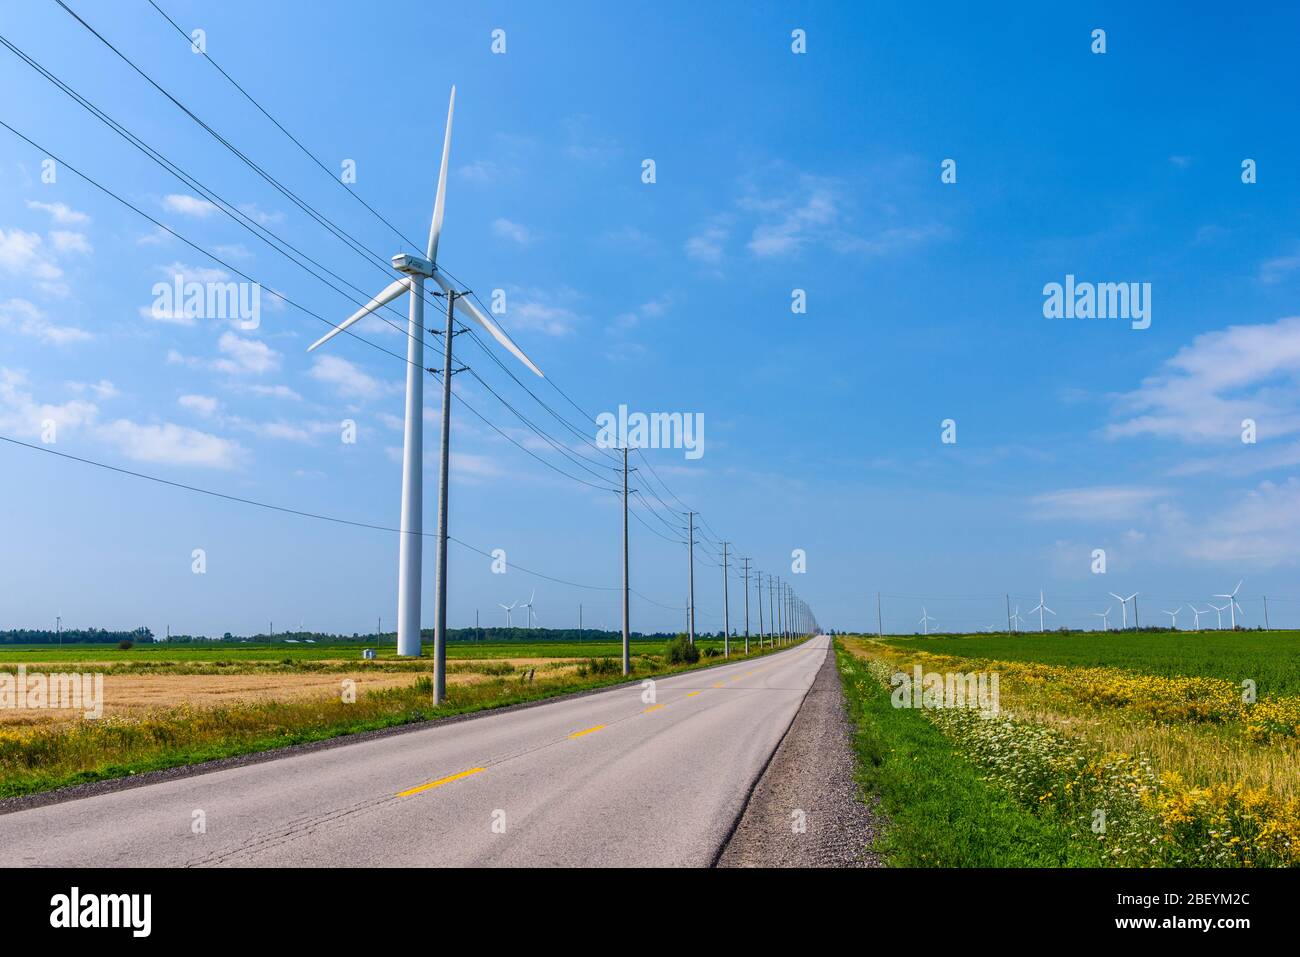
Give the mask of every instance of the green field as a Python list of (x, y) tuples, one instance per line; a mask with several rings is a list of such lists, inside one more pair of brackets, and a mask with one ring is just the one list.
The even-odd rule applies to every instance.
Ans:
[(887, 643), (901, 648), (974, 659), (1032, 662), (1075, 667), (1111, 667), (1160, 676), (1217, 677), (1237, 682), (1249, 678), (1255, 682), (1261, 695), (1300, 694), (1300, 631), (1130, 632), (1098, 633), (1034, 633), (885, 638)]

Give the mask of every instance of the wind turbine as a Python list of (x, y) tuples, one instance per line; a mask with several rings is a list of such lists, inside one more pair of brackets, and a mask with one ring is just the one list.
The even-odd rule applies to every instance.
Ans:
[(1112, 609), (1110, 606), (1103, 613), (1092, 613), (1094, 616), (1103, 618), (1103, 631), (1109, 631), (1108, 622), (1108, 616)]
[(922, 607), (923, 613), (919, 623), (923, 624), (924, 634), (928, 636), (928, 623), (931, 621), (938, 621), (927, 614), (925, 606)]
[(424, 285), (428, 278), (438, 285), (448, 302), (443, 344), (444, 350), (438, 535), (437, 539), (434, 703), (440, 703), (445, 693), (446, 573), (450, 410), (451, 397), (453, 322), (456, 310), (483, 329), (539, 377), (543, 373), (490, 318), (452, 286), (451, 280), (437, 266), (437, 254), (444, 218), (450, 146), (455, 100), (455, 86), (451, 90), (436, 196), (425, 256), (403, 252), (392, 256), (392, 267), (403, 275), (379, 292), (373, 299), (309, 347), (309, 352), (409, 291), (409, 305), (401, 509), (399, 549), (397, 652), (404, 656), (418, 656), (421, 650), (420, 623), (422, 545), (423, 541), (422, 498), (424, 335)]
[(1019, 631), (1019, 626), (1024, 624), (1024, 620), (1021, 615), (1019, 610), (1019, 606), (1017, 603), (1012, 619), (1014, 630)]
[(519, 602), (515, 602), (507, 606), (507, 605), (500, 603), (497, 604), (506, 612), (507, 628), (512, 628), (512, 612)]
[(535, 590), (534, 588), (528, 602), (521, 604), (527, 610), (528, 622), (528, 627), (531, 629), (533, 625), (533, 605), (535, 598)]
[(1194, 630), (1200, 630), (1199, 623), (1199, 618), (1200, 614), (1207, 614), (1213, 609), (1212, 605), (1210, 609), (1202, 610), (1196, 609), (1194, 605), (1189, 604), (1188, 607), (1194, 615)]
[(1045, 597), (1043, 591), (1040, 589), (1040, 600), (1038, 605), (1034, 608), (1030, 609), (1029, 613), (1039, 612), (1040, 618), (1040, 633), (1045, 631), (1045, 622), (1044, 613), (1052, 613), (1055, 617), (1056, 613), (1045, 605)]
[(1217, 627), (1220, 631), (1222, 627), (1221, 611), (1229, 609), (1229, 605), (1221, 606), (1214, 606), (1211, 602), (1210, 607), (1216, 612), (1217, 622)]
[[(1110, 595), (1121, 602), (1122, 616), (1122, 627), (1127, 630), (1127, 602), (1135, 600), (1139, 593), (1134, 593), (1126, 598), (1112, 592)], [(1136, 617), (1136, 605), (1135, 607), (1135, 619)]]
[(1244, 611), (1236, 600), (1236, 597), (1244, 580), (1239, 580), (1238, 584), (1230, 594), (1217, 594), (1213, 596), (1228, 599), (1228, 604), (1227, 609), (1230, 610), (1231, 627), (1234, 631), (1236, 627), (1235, 620), (1235, 612), (1240, 609), (1244, 615)]
[(1177, 629), (1176, 620), (1177, 614), (1181, 611), (1183, 606), (1181, 604), (1175, 611), (1164, 610), (1163, 612), (1171, 617), (1171, 629)]

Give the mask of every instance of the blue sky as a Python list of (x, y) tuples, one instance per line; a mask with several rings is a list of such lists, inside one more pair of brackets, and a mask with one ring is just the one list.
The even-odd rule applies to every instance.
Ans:
[[(1244, 584), (1249, 624), (1267, 593), (1272, 624), (1300, 624), (1294, 543), (1300, 533), (1300, 341), (1295, 124), (1286, 121), (1299, 73), (1291, 47), (1300, 13), (1267, 5), (1240, 23), (1210, 12), (1097, 4), (992, 17), (961, 4), (863, 10), (861, 5), (418, 5), (398, 24), (387, 8), (353, 3), (159, 3), (181, 26), (205, 30), (208, 53), (330, 168), (356, 161), (356, 193), (410, 237), (427, 233), (450, 85), (459, 91), (440, 262), (482, 295), (506, 290), (505, 327), (556, 384), (592, 415), (618, 408), (703, 414), (705, 455), (646, 451), (660, 478), (759, 569), (792, 578), (827, 627), (868, 628), (882, 590), (887, 629), (913, 631), (923, 602), (944, 627), (985, 628), (1001, 619), (1004, 592), (1025, 610), (1042, 587), (1063, 624), (1094, 626), (1110, 591), (1143, 592), (1142, 618)], [(398, 522), (403, 362), (344, 336), (308, 356), (322, 323), (267, 296), (259, 327), (151, 316), (155, 282), (228, 272), (70, 173), (42, 182), (42, 153), (0, 128), (0, 434), (41, 446), (43, 422), (58, 423), (52, 449), (243, 497), (384, 526)], [(0, 625), (139, 626), (207, 634), (298, 626), (352, 633), (395, 621), (396, 545), (393, 534), (302, 519), (168, 489), (15, 446), (0, 448), (5, 514)], [(452, 545), (451, 624), (503, 622), (498, 605), (536, 596), (542, 625), (617, 624), (618, 499), (554, 473), (459, 407), (453, 425), (452, 535), (522, 566), (607, 591), (558, 586)], [(238, 161), (53, 2), (5, 6), (0, 33), (205, 185), (369, 295), (390, 280)], [(0, 50), (1, 119), (232, 266), (336, 322), (356, 306), (293, 265), (135, 150), (7, 50)], [(375, 255), (410, 250), (252, 107), (145, 2), (69, 4), (191, 110)], [(636, 629), (679, 627), (686, 592), (685, 549), (632, 524)], [(1082, 281), (1151, 283), (1152, 324), (1044, 318), (1043, 287), (1070, 274)], [(607, 461), (564, 428), (464, 336), (459, 356), (518, 409), (616, 482)], [(472, 406), (547, 462), (591, 478), (537, 439), (479, 382), (463, 374), (456, 385)], [(721, 575), (705, 545), (696, 560), (699, 627), (720, 626)], [(567, 399), (498, 350), (497, 357), (556, 411), (585, 428)], [(404, 353), (404, 336), (372, 318), (356, 330), (385, 349)], [(436, 450), (437, 383), (428, 380), (426, 450)], [(426, 515), (433, 529), (436, 457), (428, 455)], [(426, 547), (425, 622), (431, 625), (433, 550)], [(790, 575), (792, 549), (807, 551), (807, 574)], [(792, 289), (806, 290), (807, 314), (791, 314)], [(941, 421), (957, 421), (957, 443), (941, 443)], [(1258, 183), (1242, 184), (1244, 158), (1257, 161)], [(940, 182), (943, 160), (957, 161), (957, 183)], [(1258, 442), (1240, 440), (1245, 417), (1257, 420)], [(192, 574), (193, 549), (205, 549), (207, 574)], [(357, 422), (357, 443), (340, 442), (342, 421)], [(791, 52), (793, 29), (806, 30), (807, 53)], [(1093, 29), (1106, 30), (1106, 53), (1091, 53)], [(1091, 572), (1096, 548), (1106, 550), (1107, 574)], [(641, 182), (644, 159), (656, 161), (656, 183)], [(496, 28), (505, 30), (506, 53), (489, 49)], [(659, 488), (643, 467), (633, 486)]]

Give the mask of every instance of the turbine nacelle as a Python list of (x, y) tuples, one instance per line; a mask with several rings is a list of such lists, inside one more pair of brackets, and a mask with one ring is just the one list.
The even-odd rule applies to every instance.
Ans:
[(420, 276), (426, 278), (433, 278), (435, 271), (433, 263), (423, 257), (409, 253), (398, 253), (391, 258), (392, 267), (397, 271), (414, 276)]

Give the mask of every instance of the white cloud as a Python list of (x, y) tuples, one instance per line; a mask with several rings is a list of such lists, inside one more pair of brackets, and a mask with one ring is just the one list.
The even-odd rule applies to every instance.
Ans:
[(577, 314), (567, 306), (558, 303), (542, 301), (539, 294), (535, 291), (529, 294), (533, 297), (512, 305), (508, 314), (512, 329), (539, 332), (546, 335), (559, 337), (567, 335), (573, 332), (579, 320)]
[(234, 468), (245, 456), (245, 450), (235, 441), (173, 423), (141, 424), (125, 419), (118, 419), (99, 430), (99, 437), (115, 447), (125, 456), (136, 461), (161, 464), (208, 467), (226, 470)]
[(42, 240), (38, 234), (15, 229), (7, 231), (0, 229), (0, 268), (10, 273), (42, 280), (57, 280), (63, 275), (61, 269), (46, 259), (41, 252)]
[(164, 208), (171, 212), (199, 218), (205, 218), (211, 214), (219, 211), (219, 207), (207, 200), (186, 194), (170, 194), (164, 197), (163, 204)]
[(220, 402), (216, 398), (197, 394), (187, 394), (179, 397), (177, 401), (181, 407), (197, 413), (206, 417), (210, 417), (216, 414), (220, 407)]
[(35, 201), (28, 201), (26, 205), (31, 209), (43, 211), (49, 214), (54, 222), (61, 225), (87, 225), (90, 221), (90, 217), (86, 214), (71, 208), (62, 202), (46, 203)]
[(1268, 260), (1261, 264), (1259, 272), (1259, 279), (1266, 284), (1274, 284), (1280, 282), (1300, 268), (1300, 250), (1292, 254), (1278, 257)]
[(724, 257), (724, 247), (730, 236), (730, 232), (727, 217), (716, 217), (684, 243), (684, 250), (690, 258), (708, 265), (718, 265)]
[(262, 226), (268, 226), (281, 222), (284, 217), (283, 213), (277, 211), (269, 213), (261, 210), (255, 202), (239, 205), (239, 210), (248, 218)]
[(94, 403), (81, 399), (73, 399), (61, 404), (38, 402), (28, 390), (29, 384), (24, 374), (16, 370), (0, 367), (0, 427), (6, 432), (21, 438), (40, 438), (47, 422), (55, 423), (58, 436), (63, 436), (66, 430), (83, 428), (93, 424), (98, 414), (98, 408)]
[(178, 261), (174, 261), (170, 264), (156, 267), (160, 274), (170, 280), (174, 280), (176, 276), (180, 276), (184, 282), (194, 282), (205, 283), (230, 281), (231, 275), (227, 272), (217, 267), (195, 266)]
[(354, 364), (337, 356), (320, 356), (316, 360), (308, 375), (314, 379), (332, 387), (342, 396), (347, 398), (372, 399), (391, 392), (392, 388), (371, 376)]
[(796, 202), (782, 204), (783, 212), (778, 221), (756, 225), (747, 247), (756, 257), (764, 258), (794, 254), (817, 233), (835, 224), (840, 215), (836, 198), (828, 188), (818, 186)]
[(1037, 517), (1088, 520), (1112, 520), (1128, 518), (1144, 514), (1156, 502), (1167, 494), (1163, 489), (1137, 486), (1096, 486), (1058, 490), (1036, 496), (1030, 501)]
[(256, 375), (278, 370), (280, 363), (280, 354), (261, 341), (241, 337), (231, 332), (224, 332), (218, 342), (218, 347), (224, 358), (213, 360), (212, 367), (217, 371), (233, 375), (251, 374)]
[(28, 300), (15, 298), (0, 304), (0, 327), (54, 346), (60, 346), (92, 339), (92, 334), (76, 327), (59, 325), (49, 320), (44, 312)]
[(1129, 417), (1108, 427), (1105, 434), (1114, 438), (1150, 435), (1187, 441), (1240, 441), (1243, 418), (1256, 419), (1261, 439), (1300, 432), (1300, 317), (1289, 317), (1270, 324), (1234, 326), (1199, 335), (1167, 361), (1137, 389), (1118, 398), (1119, 410)]
[(121, 393), (111, 381), (106, 379), (102, 379), (97, 383), (68, 382), (67, 387), (76, 394), (83, 394), (87, 392), (92, 392), (101, 400), (106, 400), (118, 397)]
[(48, 236), (55, 250), (61, 253), (74, 253), (87, 254), (92, 253), (92, 248), (83, 233), (65, 230), (52, 230)]
[(528, 245), (532, 240), (532, 236), (527, 228), (504, 218), (498, 218), (493, 222), (492, 227), (494, 234), (499, 237), (510, 241), (522, 246)]
[(1196, 559), (1215, 562), (1245, 562), (1263, 565), (1294, 564), (1296, 559), (1295, 543), (1300, 535), (1300, 480), (1292, 478), (1282, 483), (1264, 482), (1255, 488), (1240, 494), (1217, 514), (1183, 531), (1182, 544), (1188, 555)]
[(279, 398), (300, 401), (302, 396), (284, 384), (270, 385), (256, 384), (248, 387), (248, 391), (256, 395), (271, 398)]

